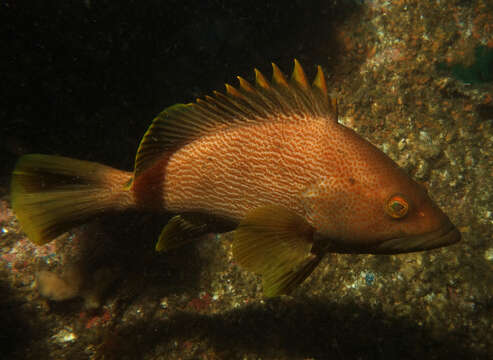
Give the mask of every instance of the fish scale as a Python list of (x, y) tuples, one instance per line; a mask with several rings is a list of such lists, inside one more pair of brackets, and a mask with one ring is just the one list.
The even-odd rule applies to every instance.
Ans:
[[(175, 212), (191, 211), (189, 210), (214, 212), (218, 215), (227, 217), (237, 221), (244, 217), (247, 212), (258, 206), (275, 203), (280, 203), (301, 213), (302, 206), (296, 196), (317, 174), (320, 164), (320, 154), (316, 147), (310, 147), (308, 152), (303, 150), (308, 142), (312, 143), (316, 141), (307, 141), (307, 137), (314, 133), (312, 127), (302, 127), (295, 125), (286, 125), (280, 122), (245, 129), (239, 128), (234, 131), (224, 131), (197, 140), (180, 149), (169, 159), (164, 184), (165, 209)], [(278, 143), (275, 135), (284, 132), (284, 142)], [(318, 137), (323, 134), (317, 131)], [(291, 175), (298, 172), (298, 176)]]

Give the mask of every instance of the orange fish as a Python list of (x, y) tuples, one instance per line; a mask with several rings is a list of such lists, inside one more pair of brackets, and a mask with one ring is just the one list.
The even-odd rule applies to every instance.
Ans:
[(432, 201), (423, 187), (415, 182), (382, 152), (351, 130), (338, 123), (335, 102), (329, 101), (324, 74), (319, 66), (314, 82), (311, 86), (297, 60), (290, 80), (273, 63), (273, 78), (270, 83), (257, 69), (255, 86), (238, 76), (239, 86), (226, 85), (226, 93), (218, 92), (189, 104), (177, 104), (166, 109), (156, 117), (144, 136), (138, 149), (133, 172), (126, 172), (95, 163), (56, 156), (32, 154), (21, 157), (13, 173), (11, 188), (13, 208), (24, 231), (35, 244), (44, 244), (76, 225), (106, 211), (132, 208), (177, 213), (164, 228), (155, 248), (159, 251), (171, 249), (212, 230), (220, 223), (222, 231), (235, 228), (233, 250), (237, 264), (262, 275), (265, 295), (272, 296), (290, 292), (310, 274), (326, 252), (390, 254), (425, 250), (455, 243), (462, 236), (449, 219)]

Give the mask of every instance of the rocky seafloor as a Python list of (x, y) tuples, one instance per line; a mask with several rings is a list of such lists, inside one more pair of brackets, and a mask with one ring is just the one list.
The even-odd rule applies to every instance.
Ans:
[[(0, 176), (0, 357), (8, 359), (459, 359), (487, 359), (493, 357), (493, 77), (493, 6), (486, 1), (387, 1), (375, 0), (283, 5), (266, 1), (252, 10), (236, 1), (226, 5), (217, 1), (197, 8), (188, 3), (170, 2), (171, 10), (151, 1), (143, 10), (131, 1), (119, 10), (109, 3), (80, 2), (75, 9), (66, 5), (49, 9), (24, 8), (12, 2), (2, 3), (2, 29), (9, 37), (9, 55), (0, 62), (9, 72), (1, 111), (2, 169)], [(276, 60), (287, 74), (297, 56), (311, 77), (317, 63), (327, 71), (331, 95), (338, 99), (340, 122), (350, 127), (384, 151), (429, 190), (431, 196), (459, 228), (464, 238), (458, 245), (426, 252), (391, 256), (329, 254), (307, 280), (291, 296), (263, 299), (260, 278), (237, 267), (231, 255), (231, 234), (213, 235), (166, 254), (156, 254), (153, 247), (166, 218), (158, 214), (111, 214), (79, 228), (44, 246), (34, 246), (23, 234), (9, 205), (9, 176), (17, 156), (29, 152), (58, 153), (129, 168), (139, 139), (153, 115), (168, 105), (203, 95), (238, 74), (247, 76), (257, 65), (267, 76), (269, 60)], [(91, 93), (106, 86), (102, 101)], [(131, 54), (146, 50), (147, 61)]]

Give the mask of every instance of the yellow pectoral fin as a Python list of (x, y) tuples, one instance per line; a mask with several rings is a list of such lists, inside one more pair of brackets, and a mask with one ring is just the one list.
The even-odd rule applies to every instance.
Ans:
[(313, 271), (319, 263), (322, 257), (312, 254), (303, 260), (296, 263), (293, 263), (288, 266), (280, 266), (265, 273), (263, 277), (263, 289), (265, 297), (273, 297), (290, 293), (306, 279)]
[(313, 230), (310, 225), (300, 216), (294, 212), (284, 207), (275, 205), (270, 205), (252, 210), (240, 224), (234, 234), (233, 253), (238, 264), (251, 271), (258, 273), (263, 276), (264, 292), (265, 296), (275, 296), (288, 293), (301, 283), (313, 270), (320, 260), (320, 256), (311, 253)]

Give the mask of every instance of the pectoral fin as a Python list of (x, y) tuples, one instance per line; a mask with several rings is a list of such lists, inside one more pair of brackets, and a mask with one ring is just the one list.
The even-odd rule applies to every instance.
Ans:
[(283, 294), (289, 294), (307, 278), (313, 271), (319, 263), (321, 259), (319, 256), (312, 254), (304, 260), (290, 267), (286, 268), (281, 267), (275, 271), (268, 272), (263, 275), (263, 283), (264, 295), (267, 297), (274, 297)]
[(251, 210), (240, 224), (234, 234), (233, 252), (236, 260), (242, 267), (262, 275), (265, 295), (270, 297), (289, 293), (310, 275), (320, 260), (320, 256), (312, 253), (313, 239), (313, 229), (303, 218), (294, 212), (284, 207), (275, 205), (271, 205)]

